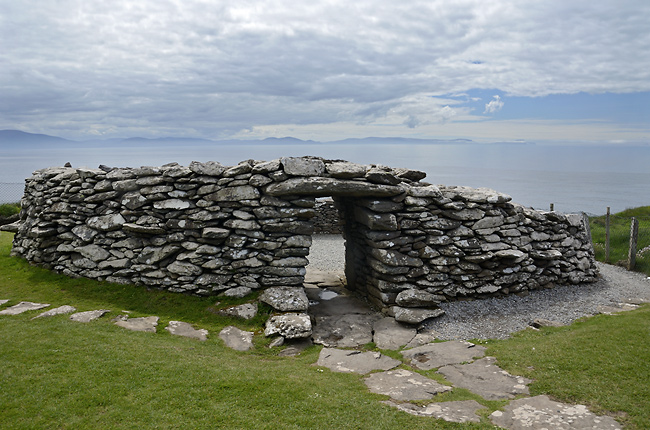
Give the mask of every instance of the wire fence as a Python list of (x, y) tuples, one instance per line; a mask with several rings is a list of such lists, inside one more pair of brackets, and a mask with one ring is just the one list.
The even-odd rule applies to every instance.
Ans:
[(24, 191), (24, 183), (8, 183), (0, 182), (0, 204), (13, 203), (19, 203), (23, 195)]
[[(633, 216), (610, 215), (608, 224), (606, 216), (591, 218), (591, 226), (593, 243), (597, 260), (619, 265), (650, 275), (650, 216)], [(635, 248), (630, 252), (631, 245)]]

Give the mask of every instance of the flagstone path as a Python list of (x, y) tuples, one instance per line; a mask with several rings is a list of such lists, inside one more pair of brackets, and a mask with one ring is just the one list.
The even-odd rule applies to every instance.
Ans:
[[(552, 401), (545, 396), (527, 397), (529, 380), (509, 373), (499, 368), (494, 357), (485, 357), (485, 347), (462, 341), (435, 342), (435, 332), (422, 332), (372, 311), (367, 305), (344, 288), (344, 278), (341, 273), (307, 271), (305, 288), (311, 317), (314, 323), (312, 338), (291, 339), (279, 336), (272, 341), (272, 346), (286, 345), (279, 355), (286, 356), (297, 355), (314, 342), (324, 346), (315, 365), (325, 367), (335, 372), (357, 373), (364, 375), (364, 381), (369, 391), (390, 397), (384, 404), (413, 415), (461, 423), (481, 421), (477, 411), (486, 408), (475, 400), (455, 401), (436, 401), (436, 397), (457, 387), (464, 388), (488, 400), (511, 399), (505, 407), (492, 413), (489, 418), (493, 424), (508, 429), (621, 429), (620, 425), (611, 417), (594, 415), (584, 405), (570, 405)], [(227, 347), (244, 351), (252, 349), (254, 334), (229, 325), (218, 334)], [(112, 319), (113, 323), (128, 330), (156, 333), (159, 318), (155, 316), (131, 318), (127, 315), (119, 315)], [(170, 321), (165, 329), (172, 334), (206, 341), (209, 332), (181, 321)], [(46, 308), (51, 305), (29, 302), (21, 302), (0, 311), (0, 315), (14, 315)], [(257, 303), (252, 303), (216, 312), (245, 319), (252, 318), (257, 310)], [(102, 309), (75, 313), (68, 317), (76, 322), (91, 322), (111, 311)], [(402, 361), (378, 352), (361, 352), (357, 348), (372, 342), (381, 350), (401, 350)], [(40, 313), (34, 319), (76, 312), (74, 307), (66, 305)], [(437, 372), (449, 382), (441, 383), (413, 370)], [(0, 300), (1, 307), (10, 300)]]

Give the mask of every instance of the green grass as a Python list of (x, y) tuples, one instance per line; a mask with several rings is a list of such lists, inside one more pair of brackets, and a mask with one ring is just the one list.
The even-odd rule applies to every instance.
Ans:
[[(23, 300), (51, 303), (53, 307), (70, 303), (81, 311), (102, 308), (111, 309), (111, 313), (99, 320), (86, 324), (72, 322), (65, 315), (30, 321), (35, 312), (14, 316), (0, 316), (0, 379), (2, 383), (0, 394), (1, 428), (6, 429), (63, 428), (88, 429), (152, 428), (297, 429), (431, 429), (492, 429), (486, 418), (482, 424), (462, 425), (409, 415), (379, 403), (388, 397), (369, 393), (361, 375), (336, 373), (314, 366), (321, 347), (313, 346), (296, 358), (277, 357), (278, 348), (269, 349), (262, 333), (263, 315), (248, 323), (215, 315), (210, 309), (219, 300), (219, 307), (243, 301), (202, 298), (61, 276), (29, 265), (21, 259), (9, 257), (11, 234), (2, 232), (0, 236), (0, 299), (11, 299), (10, 304)], [(230, 324), (256, 332), (254, 351), (241, 353), (226, 348), (218, 337), (219, 329)], [(133, 316), (159, 315), (158, 334), (132, 332), (113, 325), (109, 319), (127, 309)], [(169, 320), (181, 320), (209, 330), (209, 339), (204, 342), (172, 336), (163, 329)]]
[(8, 203), (6, 204), (0, 204), (0, 217), (7, 217), (13, 215), (14, 215), (20, 212), (20, 204), (18, 203)]
[[(336, 373), (314, 366), (321, 348), (315, 345), (296, 358), (278, 358), (279, 348), (269, 349), (261, 330), (268, 308), (256, 319), (248, 323), (215, 315), (210, 309), (242, 302), (174, 294), (156, 290), (65, 277), (31, 266), (21, 259), (9, 257), (11, 233), (0, 233), (0, 299), (11, 299), (10, 304), (23, 300), (51, 303), (53, 307), (71, 303), (81, 311), (103, 308), (113, 311), (102, 319), (86, 324), (71, 322), (65, 315), (31, 321), (36, 312), (15, 316), (0, 316), (0, 382), (1, 427), (9, 429), (57, 428), (137, 428), (318, 429), (492, 429), (487, 416), (506, 402), (489, 402), (458, 387), (437, 400), (475, 399), (484, 405), (481, 424), (457, 424), (409, 415), (379, 403), (388, 397), (369, 393), (361, 375)], [(530, 391), (534, 394), (546, 394), (563, 401), (586, 404), (596, 412), (614, 414), (633, 429), (650, 428), (650, 389), (646, 381), (650, 380), (650, 307), (616, 316), (600, 316), (563, 328), (526, 331), (506, 341), (483, 341), (507, 371), (535, 379)], [(241, 353), (226, 348), (218, 337), (219, 329), (230, 324), (255, 332), (255, 351)], [(132, 316), (159, 315), (158, 334), (131, 332), (111, 324), (110, 318), (128, 309)], [(209, 339), (204, 342), (172, 336), (163, 329), (169, 320), (181, 320), (209, 330)], [(420, 372), (444, 383), (444, 379), (432, 371)], [(386, 352), (399, 359), (398, 352)], [(365, 349), (377, 349), (371, 343)]]
[[(639, 222), (639, 233), (637, 247), (638, 251), (650, 246), (650, 206), (644, 206), (623, 211), (610, 216), (610, 254), (609, 263), (626, 265), (628, 260), (631, 217), (636, 217)], [(605, 262), (606, 258), (605, 244), (606, 242), (606, 216), (590, 217), (590, 224), (593, 242), (597, 260)], [(650, 275), (650, 251), (649, 251), (640, 256), (637, 256), (635, 270)]]
[(488, 354), (498, 357), (500, 366), (514, 374), (525, 376), (535, 381), (530, 387), (531, 395), (548, 394), (562, 402), (586, 404), (594, 413), (613, 415), (630, 429), (650, 429), (650, 337), (650, 305), (645, 305), (638, 310), (612, 315), (601, 315), (579, 321), (567, 327), (555, 328), (545, 328), (539, 331), (526, 330), (504, 341), (487, 341)]

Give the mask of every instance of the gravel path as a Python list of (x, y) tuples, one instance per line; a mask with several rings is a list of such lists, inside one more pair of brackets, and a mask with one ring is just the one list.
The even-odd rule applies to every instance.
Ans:
[[(427, 323), (426, 328), (435, 330), (441, 339), (506, 338), (512, 333), (526, 328), (535, 319), (544, 319), (567, 324), (581, 317), (597, 314), (599, 306), (616, 306), (622, 303), (642, 301), (650, 301), (650, 278), (640, 273), (629, 272), (620, 267), (597, 263), (602, 277), (597, 283), (568, 286), (562, 286), (547, 290), (535, 291), (524, 297), (513, 295), (505, 297), (480, 300), (448, 302), (439, 305), (447, 314)], [(310, 263), (309, 267), (329, 271), (343, 271), (345, 255), (344, 241), (340, 235), (315, 235), (309, 258)]]

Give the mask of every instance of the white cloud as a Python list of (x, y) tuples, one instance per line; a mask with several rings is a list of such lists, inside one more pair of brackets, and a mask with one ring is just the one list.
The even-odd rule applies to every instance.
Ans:
[[(627, 0), (530, 2), (522, 0), (480, 1), (415, 0), (406, 4), (383, 0), (300, 2), (284, 0), (243, 0), (228, 3), (197, 0), (116, 0), (109, 2), (66, 0), (52, 3), (29, 0), (18, 2), (0, 0), (0, 39), (5, 42), (0, 53), (0, 128), (31, 124), (31, 131), (58, 133), (70, 138), (105, 130), (107, 134), (187, 134), (209, 137), (227, 136), (242, 130), (287, 124), (323, 126), (327, 124), (400, 124), (404, 132), (430, 125), (449, 125), (470, 115), (457, 101), (443, 101), (431, 96), (466, 93), (473, 89), (497, 89), (506, 95), (535, 97), (553, 93), (650, 91), (650, 28), (650, 3)], [(494, 113), (502, 102), (498, 98), (486, 104), (486, 113)]]
[(499, 111), (503, 108), (504, 104), (499, 95), (495, 95), (491, 101), (485, 105), (485, 109), (483, 113), (495, 113)]

